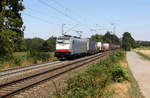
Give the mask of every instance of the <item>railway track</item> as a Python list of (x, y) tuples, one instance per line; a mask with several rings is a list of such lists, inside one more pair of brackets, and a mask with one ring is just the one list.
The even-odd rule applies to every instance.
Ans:
[[(37, 70), (33, 72), (35, 74), (32, 74), (18, 78), (14, 80), (7, 82), (1, 83), (0, 86), (0, 98), (7, 97), (9, 97), (17, 93), (21, 92), (21, 91), (31, 87), (31, 86), (35, 86), (39, 84), (40, 83), (45, 81), (59, 76), (63, 74), (73, 70), (77, 68), (87, 64), (91, 62), (101, 58), (105, 56), (111, 52), (109, 51), (101, 54), (97, 54), (92, 56), (86, 57), (79, 59), (68, 62), (62, 63), (58, 62), (60, 63), (52, 64), (56, 66), (50, 67), (49, 67), (45, 65), (45, 69), (43, 69)], [(11, 71), (10, 73), (6, 72), (5, 74), (1, 75), (3, 77), (4, 76), (6, 77), (8, 75), (17, 74), (18, 72), (21, 73), (21, 70), (20, 72), (18, 68), (16, 71)], [(22, 68), (23, 73), (26, 70), (27, 71), (31, 70), (29, 69), (31, 68), (26, 68), (23, 70)], [(41, 66), (43, 65), (39, 66), (39, 69)], [(31, 69), (33, 70), (32, 67)]]
[(53, 61), (55, 62), (50, 62), (36, 65), (28, 66), (21, 67), (9, 69), (8, 70), (4, 70), (0, 71), (0, 77), (10, 75), (12, 74), (21, 72), (31, 70), (45, 66), (47, 66), (58, 63), (62, 63), (59, 61)]

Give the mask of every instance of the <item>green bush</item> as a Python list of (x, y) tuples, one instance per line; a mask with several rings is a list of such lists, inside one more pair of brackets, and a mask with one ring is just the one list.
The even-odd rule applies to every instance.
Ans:
[(20, 57), (15, 57), (10, 61), (16, 66), (20, 66), (22, 61), (22, 58)]
[(118, 51), (114, 53), (110, 56), (109, 60), (110, 58), (111, 62), (115, 63), (116, 62), (122, 60), (125, 56), (125, 52), (123, 51)]
[(115, 66), (113, 66), (111, 72), (111, 76), (113, 81), (116, 82), (121, 82), (125, 80), (128, 80), (128, 74), (127, 70), (123, 67), (119, 65)]
[(96, 97), (97, 95), (102, 96), (104, 91), (103, 91), (106, 86), (110, 81), (110, 74), (106, 71), (108, 71), (106, 66), (92, 66), (94, 67), (90, 67), (87, 71), (81, 73), (75, 77), (72, 78), (68, 80), (68, 88), (60, 94), (59, 93), (59, 97), (68, 98), (73, 98), (71, 97), (77, 98), (92, 97)]
[(46, 62), (44, 61), (48, 61), (51, 56), (49, 53), (43, 52), (33, 51), (29, 51), (27, 55), (27, 57), (31, 59), (31, 61), (32, 59), (34, 64), (35, 62), (35, 64), (39, 61)]

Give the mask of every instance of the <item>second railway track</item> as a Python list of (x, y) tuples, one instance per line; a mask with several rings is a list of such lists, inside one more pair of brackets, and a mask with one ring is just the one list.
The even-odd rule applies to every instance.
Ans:
[(37, 68), (44, 67), (42, 66), (47, 66), (58, 63), (62, 63), (59, 61), (53, 61), (55, 62), (50, 62), (36, 65), (27, 66), (15, 68), (10, 69), (6, 70), (4, 70), (0, 71), (0, 77), (10, 75), (12, 74), (21, 72), (31, 70)]
[(7, 97), (9, 97), (15, 94), (16, 93), (20, 92), (25, 89), (38, 84), (49, 79), (57, 77), (63, 74), (73, 70), (77, 68), (87, 64), (91, 62), (96, 60), (105, 56), (109, 53), (111, 52), (105, 52), (101, 54), (98, 54), (91, 56), (83, 58), (68, 62), (64, 63), (57, 64), (51, 68), (47, 70), (39, 72), (40, 73), (34, 73), (33, 75), (29, 75), (29, 76), (14, 80), (15, 81), (11, 81), (7, 83), (7, 82), (0, 85), (0, 98)]

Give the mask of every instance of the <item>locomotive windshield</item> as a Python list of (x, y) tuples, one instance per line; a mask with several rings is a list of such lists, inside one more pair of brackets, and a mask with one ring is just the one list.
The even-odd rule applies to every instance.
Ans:
[(56, 40), (69, 40), (71, 38), (65, 37), (60, 37)]
[(70, 42), (70, 38), (66, 37), (61, 37), (57, 38), (57, 43), (60, 44), (69, 44)]

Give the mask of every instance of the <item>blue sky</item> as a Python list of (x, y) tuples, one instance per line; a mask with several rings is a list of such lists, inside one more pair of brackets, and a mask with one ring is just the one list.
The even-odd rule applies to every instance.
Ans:
[[(64, 26), (64, 31), (68, 31), (67, 34), (76, 35), (75, 30), (83, 31), (82, 37), (90, 37), (91, 35), (96, 33), (103, 34), (107, 31), (112, 31), (112, 26), (109, 24), (114, 23), (116, 24), (116, 33), (120, 38), (123, 33), (127, 31), (132, 33), (133, 37), (137, 40), (150, 40), (150, 5), (150, 0), (24, 0), (24, 4), (26, 8), (23, 12), (23, 16), (24, 24), (26, 27), (25, 33), (25, 37), (28, 38), (38, 37), (46, 39), (50, 37), (51, 36), (57, 36), (61, 35), (61, 24), (68, 24)], [(49, 7), (41, 3), (40, 1), (44, 1), (45, 2), (50, 6), (55, 8), (63, 13), (61, 14), (52, 8)], [(97, 30), (97, 32), (91, 31), (91, 29), (102, 29), (105, 28), (105, 30)], [(70, 31), (67, 30), (77, 24), (79, 24), (74, 28)], [(69, 15), (67, 17), (63, 15), (64, 14)], [(101, 26), (96, 26), (96, 24), (98, 24)]]

